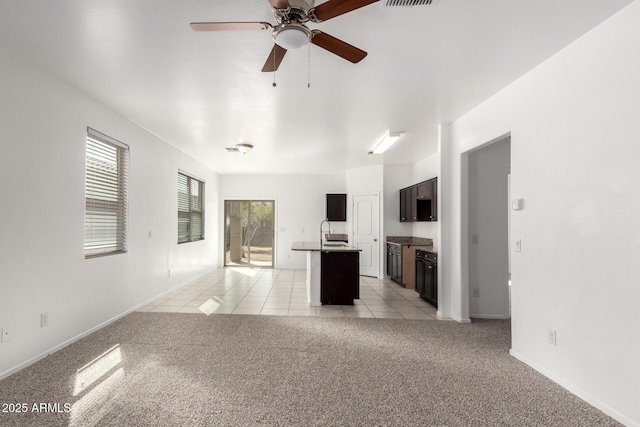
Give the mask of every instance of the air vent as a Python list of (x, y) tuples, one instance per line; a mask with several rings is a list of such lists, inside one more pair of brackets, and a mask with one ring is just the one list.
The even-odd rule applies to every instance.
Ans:
[(225, 148), (227, 152), (239, 152), (240, 150), (238, 148), (234, 147), (227, 147)]
[(422, 6), (435, 5), (439, 0), (381, 0), (381, 8), (396, 7), (405, 7)]

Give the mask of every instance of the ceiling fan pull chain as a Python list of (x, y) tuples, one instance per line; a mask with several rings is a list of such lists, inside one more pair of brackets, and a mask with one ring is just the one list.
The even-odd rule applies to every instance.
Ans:
[(311, 43), (309, 43), (308, 46), (308, 84), (308, 88), (310, 88), (310, 66), (311, 48)]
[[(275, 87), (277, 86), (276, 81), (276, 72), (277, 68), (276, 63), (276, 56), (275, 51), (273, 57), (274, 67), (273, 76), (274, 80), (272, 86)], [(274, 44), (274, 49), (275, 47), (275, 42)]]

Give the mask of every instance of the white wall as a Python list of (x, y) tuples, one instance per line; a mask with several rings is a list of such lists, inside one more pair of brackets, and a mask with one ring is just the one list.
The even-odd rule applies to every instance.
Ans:
[(399, 217), (400, 197), (399, 190), (413, 184), (412, 169), (412, 165), (402, 164), (394, 164), (392, 165), (384, 165), (383, 174), (383, 212), (384, 236), (410, 236), (412, 233), (412, 223), (400, 222)]
[[(237, 199), (253, 200), (268, 199), (276, 201), (276, 252), (275, 267), (283, 269), (306, 269), (306, 252), (290, 251), (293, 241), (320, 241), (320, 222), (326, 218), (326, 193), (347, 193), (345, 174), (273, 175), (264, 175), (220, 175), (220, 230), (219, 237), (221, 250), (223, 242), (223, 201)], [(335, 233), (346, 233), (346, 222), (331, 222), (331, 231)], [(222, 253), (219, 261), (222, 265)]]
[[(522, 238), (522, 252), (512, 254), (512, 354), (539, 370), (627, 425), (640, 425), (639, 387), (640, 379), (640, 341), (636, 326), (640, 291), (640, 200), (638, 189), (640, 178), (640, 128), (637, 123), (640, 110), (640, 29), (640, 2), (633, 3), (453, 124), (450, 172), (452, 179), (452, 216), (458, 230), (462, 230), (462, 154), (502, 135), (511, 134), (512, 198), (524, 197), (524, 210), (512, 213), (512, 238)], [(451, 310), (455, 317), (464, 318), (464, 279), (451, 274), (447, 281), (452, 288)], [(452, 269), (462, 265), (460, 246), (468, 237), (453, 227), (450, 248), (440, 259), (451, 264)], [(547, 337), (549, 329), (557, 330), (557, 346), (548, 344)]]
[[(217, 175), (191, 158), (187, 157), (126, 119), (46, 72), (29, 64), (16, 54), (0, 44), (0, 91), (2, 98), (0, 105), (0, 240), (0, 326), (10, 325), (11, 341), (0, 345), (0, 378), (73, 338), (216, 266), (217, 256)], [(130, 145), (128, 253), (85, 260), (83, 255), (84, 211), (85, 139), (88, 126)], [(177, 174), (180, 168), (206, 180), (206, 241), (177, 246)], [(40, 328), (40, 315), (43, 311), (49, 314), (49, 327)], [(169, 267), (174, 272), (172, 277), (167, 276)]]
[[(510, 165), (510, 141), (508, 137), (469, 153), (468, 166), (468, 218), (470, 239), (469, 252), (469, 284), (470, 288), (469, 313), (470, 317), (483, 318), (509, 318), (509, 291), (508, 286), (509, 274), (508, 215), (509, 211), (508, 190), (508, 177)], [(473, 293), (474, 288), (477, 292), (477, 296)]]
[(381, 192), (383, 189), (383, 166), (381, 165), (367, 167), (350, 169), (346, 171), (346, 183), (348, 192), (350, 195), (364, 193)]

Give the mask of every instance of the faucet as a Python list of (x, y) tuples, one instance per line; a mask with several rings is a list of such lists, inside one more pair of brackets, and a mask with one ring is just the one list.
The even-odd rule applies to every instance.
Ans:
[(325, 222), (328, 224), (329, 224), (329, 233), (331, 233), (330, 224), (329, 220), (327, 219), (326, 219), (322, 221), (320, 225), (320, 245), (322, 248), (323, 240), (323, 226)]

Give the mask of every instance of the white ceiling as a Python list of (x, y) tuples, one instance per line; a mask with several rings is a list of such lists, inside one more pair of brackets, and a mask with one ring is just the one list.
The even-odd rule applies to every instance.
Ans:
[[(626, 5), (632, 0), (439, 0), (435, 6), (384, 8), (378, 2), (319, 24), (308, 24), (369, 52), (363, 61), (354, 65), (315, 46), (288, 52), (275, 76), (260, 71), (274, 43), (269, 32), (193, 32), (188, 23), (195, 21), (274, 21), (268, 0), (82, 0), (0, 0), (0, 41), (134, 121), (167, 142), (222, 173), (336, 173), (346, 169), (384, 163), (412, 163), (437, 151), (437, 124), (455, 120)], [(366, 155), (387, 130), (407, 132), (404, 137), (383, 156)], [(256, 145), (249, 155), (227, 153), (223, 148), (241, 142)]]

